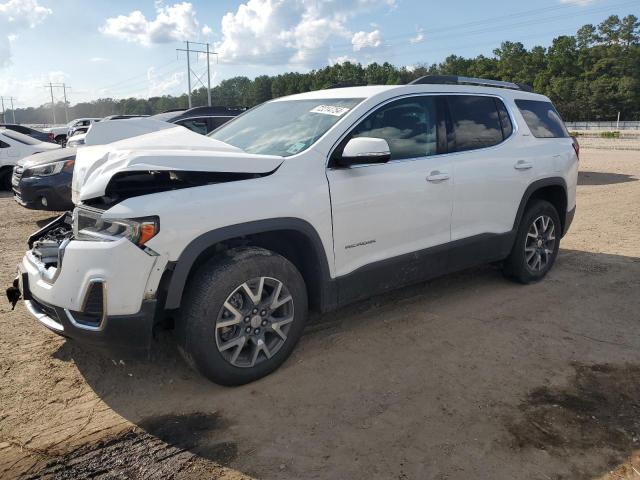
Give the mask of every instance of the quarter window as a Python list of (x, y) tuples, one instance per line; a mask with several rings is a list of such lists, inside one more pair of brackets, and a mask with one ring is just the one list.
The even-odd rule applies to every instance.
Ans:
[(389, 145), (392, 160), (422, 157), (437, 154), (437, 113), (436, 102), (433, 97), (414, 97), (396, 101), (382, 107), (370, 115), (355, 128), (350, 137), (371, 137), (385, 139)]
[(514, 100), (533, 135), (538, 138), (564, 138), (569, 136), (566, 128), (560, 116), (551, 103), (543, 101), (523, 100)]
[[(493, 146), (502, 142), (506, 137), (503, 128), (497, 107), (493, 97), (483, 96), (461, 95), (449, 97), (449, 104), (455, 135), (455, 144), (454, 151), (466, 151)], [(508, 119), (508, 114), (505, 120), (505, 127)]]

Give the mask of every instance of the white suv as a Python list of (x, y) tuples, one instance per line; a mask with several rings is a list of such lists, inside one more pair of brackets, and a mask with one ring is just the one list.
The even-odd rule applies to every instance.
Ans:
[(324, 312), (377, 293), (483, 263), (502, 262), (507, 276), (524, 283), (540, 280), (551, 268), (574, 213), (579, 151), (549, 99), (511, 83), (452, 77), (425, 77), (405, 86), (372, 86), (322, 90), (281, 98), (257, 106), (205, 137), (178, 127), (102, 146), (79, 149), (72, 183), (76, 209), (31, 236), (11, 298), (17, 300), (19, 288), (30, 312), (52, 331), (88, 344), (146, 350), (151, 346), (154, 328), (169, 317), (174, 322), (180, 350), (188, 362), (213, 381), (227, 385), (247, 383), (273, 371), (289, 356), (303, 331), (309, 308)]

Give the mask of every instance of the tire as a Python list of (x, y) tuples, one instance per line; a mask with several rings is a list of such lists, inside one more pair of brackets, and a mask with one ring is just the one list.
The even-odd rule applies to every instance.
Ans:
[(199, 268), (188, 283), (176, 329), (179, 349), (188, 364), (215, 383), (228, 386), (246, 384), (269, 374), (278, 368), (290, 355), (303, 332), (307, 317), (308, 303), (305, 283), (303, 277), (292, 263), (285, 258), (271, 251), (254, 247), (243, 247), (229, 250), (209, 260)]
[[(527, 284), (539, 281), (547, 274), (552, 267), (558, 254), (561, 231), (561, 222), (557, 211), (552, 204), (544, 200), (534, 200), (527, 208), (520, 222), (512, 251), (505, 261), (503, 269), (506, 276), (520, 283)], [(537, 231), (538, 235), (534, 238)]]
[(67, 139), (66, 135), (60, 135), (56, 137), (55, 138), (55, 142), (59, 144), (60, 146), (64, 148), (66, 146), (67, 140)]
[(10, 168), (4, 168), (0, 170), (0, 191), (12, 191), (12, 172), (13, 170), (11, 166)]

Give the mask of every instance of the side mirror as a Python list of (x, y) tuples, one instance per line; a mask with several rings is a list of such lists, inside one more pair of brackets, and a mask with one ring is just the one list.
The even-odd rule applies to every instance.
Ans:
[(368, 137), (356, 137), (350, 139), (345, 146), (341, 156), (338, 160), (339, 166), (348, 167), (352, 165), (358, 165), (376, 163), (384, 163), (389, 161), (391, 156), (389, 146), (386, 140), (378, 138)]

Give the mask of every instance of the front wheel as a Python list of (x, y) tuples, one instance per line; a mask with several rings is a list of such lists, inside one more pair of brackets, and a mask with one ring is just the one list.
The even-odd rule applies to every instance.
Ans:
[(279, 367), (291, 353), (303, 331), (307, 315), (307, 295), (303, 278), (294, 265), (282, 256), (261, 248), (248, 247), (228, 250), (220, 256), (212, 258), (200, 268), (189, 282), (177, 328), (180, 351), (189, 364), (212, 381), (224, 385), (242, 385), (267, 375)]
[(0, 190), (12, 191), (12, 167), (7, 167), (0, 170)]
[(527, 207), (519, 226), (515, 242), (511, 253), (504, 263), (504, 271), (507, 276), (521, 283), (528, 284), (542, 279), (552, 267), (558, 254), (561, 231), (561, 225), (558, 213), (552, 204), (543, 200), (537, 200)]

